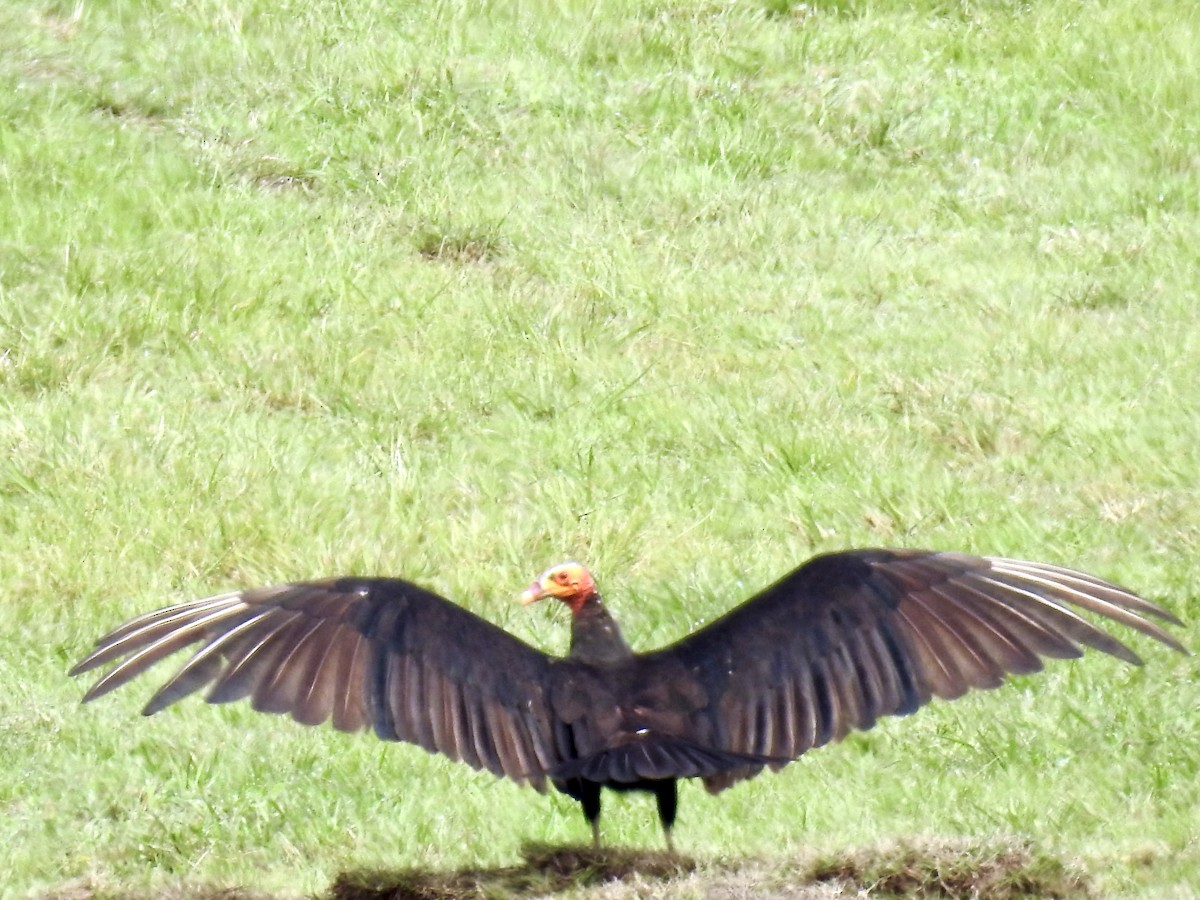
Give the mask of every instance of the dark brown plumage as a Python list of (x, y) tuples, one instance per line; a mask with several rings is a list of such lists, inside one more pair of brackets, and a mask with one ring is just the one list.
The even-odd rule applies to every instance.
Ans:
[(1076, 658), (1085, 645), (1138, 665), (1142, 661), (1126, 646), (1076, 613), (1075, 607), (1128, 626), (1184, 653), (1184, 647), (1152, 619), (1179, 624), (1174, 615), (1122, 588), (1087, 574), (1047, 564), (908, 550), (859, 550), (818, 556), (713, 623), (661, 650), (640, 655), (629, 649), (584, 566), (569, 562), (549, 569), (524, 593), (525, 603), (553, 596), (572, 609), (572, 645), (566, 657), (548, 656), (477, 616), (416, 585), (397, 579), (345, 578), (232, 592), (172, 606), (133, 619), (102, 638), (71, 675), (118, 663), (84, 695), (85, 702), (108, 693), (182, 647), (201, 644), (189, 661), (150, 700), (143, 712), (151, 715), (203, 686), (212, 704), (248, 698), (256, 710), (284, 713), (309, 726), (329, 720), (344, 732), (371, 726), (382, 739), (408, 741), (545, 791), (547, 781), (581, 802), (597, 843), (601, 787), (653, 792), (668, 841), (675, 816), (677, 779), (698, 777), (713, 794), (887, 716), (911, 713), (934, 697), (956, 698), (971, 688), (996, 688), (1007, 674), (1038, 671), (1043, 657)]

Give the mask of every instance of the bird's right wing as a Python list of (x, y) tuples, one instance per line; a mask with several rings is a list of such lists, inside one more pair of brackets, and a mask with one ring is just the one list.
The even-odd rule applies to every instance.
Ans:
[[(858, 550), (816, 557), (725, 616), (675, 644), (646, 657), (646, 680), (686, 679), (691, 688), (691, 737), (713, 749), (785, 761), (855, 730), (871, 728), (880, 716), (911, 713), (934, 697), (955, 698), (972, 688), (995, 688), (1009, 674), (1041, 670), (1043, 657), (1076, 658), (1086, 645), (1139, 665), (1139, 658), (1123, 644), (1078, 614), (1076, 608), (1125, 624), (1183, 653), (1185, 648), (1151, 619), (1180, 624), (1172, 614), (1116, 585), (1070, 569), (1030, 562), (908, 550)], [(762, 768), (709, 782), (713, 791)]]
[(546, 773), (562, 762), (549, 699), (549, 679), (555, 660), (474, 614), (418, 586), (397, 579), (343, 578), (234, 592), (175, 605), (134, 618), (97, 641), (93, 652), (70, 671), (74, 676), (106, 664), (118, 663), (83, 696), (86, 702), (111, 691), (187, 645), (201, 645), (171, 679), (153, 695), (143, 712), (149, 716), (208, 684), (207, 702), (220, 703), (249, 698), (255, 710), (289, 714), (302, 724), (315, 725), (330, 719), (339, 730), (356, 731), (371, 725), (381, 739), (406, 741), (542, 789)]

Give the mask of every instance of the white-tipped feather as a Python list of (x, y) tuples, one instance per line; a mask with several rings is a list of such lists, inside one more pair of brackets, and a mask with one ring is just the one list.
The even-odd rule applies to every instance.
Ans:
[[(1065, 594), (1077, 604), (1090, 611), (1129, 626), (1180, 650), (1182, 646), (1158, 625), (1129, 610), (1130, 600), (1143, 601), (1122, 591), (1112, 590), (1105, 592), (1119, 596), (1125, 603), (1121, 604), (1106, 599), (1094, 590), (1088, 591), (1074, 587), (1071, 582), (1087, 585), (1083, 580), (1064, 577), (1048, 578), (1029, 572), (1016, 572), (1016, 576), (1028, 583), (1040, 585)], [(1011, 569), (997, 569), (996, 571), (1013, 573)]]

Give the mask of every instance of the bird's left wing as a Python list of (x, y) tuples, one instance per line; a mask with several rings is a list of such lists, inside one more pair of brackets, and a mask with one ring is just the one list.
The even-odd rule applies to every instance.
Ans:
[[(1076, 612), (1080, 609), (1131, 627), (1181, 652), (1185, 648), (1152, 619), (1179, 624), (1172, 614), (1114, 584), (1077, 571), (1039, 563), (910, 550), (857, 550), (818, 556), (719, 619), (682, 640), (643, 658), (647, 683), (679, 683), (689, 689), (675, 704), (689, 709), (688, 737), (717, 750), (760, 756), (776, 765), (855, 730), (871, 728), (880, 716), (911, 713), (934, 697), (956, 698), (969, 689), (997, 687), (1007, 674), (1039, 671), (1043, 657), (1075, 658), (1086, 645), (1139, 665), (1132, 650)], [(710, 790), (718, 790), (763, 768), (759, 766), (705, 781)]]
[(83, 697), (85, 703), (123, 685), (162, 659), (189, 645), (200, 644), (182, 668), (152, 696), (142, 713), (149, 715), (208, 685), (207, 702), (220, 703), (249, 698), (255, 710), (290, 714), (296, 721), (313, 726), (329, 720), (341, 731), (357, 731), (370, 725), (381, 739), (407, 741), (543, 790), (545, 774), (562, 761), (549, 702), (549, 678), (556, 660), (485, 620), (431, 592), (399, 579), (343, 578), (233, 592), (171, 606), (134, 618), (98, 640), (92, 653), (70, 671), (73, 676), (116, 662)]

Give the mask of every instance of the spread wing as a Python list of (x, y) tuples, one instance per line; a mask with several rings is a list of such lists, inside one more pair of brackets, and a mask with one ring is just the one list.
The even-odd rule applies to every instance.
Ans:
[(207, 702), (221, 703), (248, 698), (255, 710), (289, 714), (300, 723), (314, 726), (330, 719), (340, 731), (357, 731), (370, 725), (381, 739), (406, 741), (544, 790), (544, 775), (561, 762), (549, 701), (549, 681), (555, 660), (463, 608), (408, 582), (391, 579), (345, 578), (228, 593), (167, 607), (131, 620), (97, 641), (94, 651), (71, 670), (72, 676), (117, 662), (83, 697), (85, 703), (123, 685), (162, 659), (189, 645), (201, 645), (176, 674), (154, 694), (143, 711), (147, 716), (208, 685)]
[[(650, 666), (696, 679), (690, 727), (697, 739), (724, 752), (770, 757), (776, 765), (858, 729), (870, 729), (880, 716), (909, 714), (935, 697), (954, 699), (972, 688), (996, 688), (1007, 674), (1039, 671), (1044, 657), (1073, 658), (1088, 646), (1138, 665), (1142, 661), (1122, 643), (1081, 616), (1077, 608), (1123, 624), (1180, 651), (1188, 651), (1152, 619), (1181, 624), (1172, 614), (1116, 585), (1083, 573), (1047, 564), (924, 551), (858, 550), (816, 557), (725, 616), (679, 642), (646, 657)], [(761, 770), (759, 765), (704, 780), (714, 793)]]

